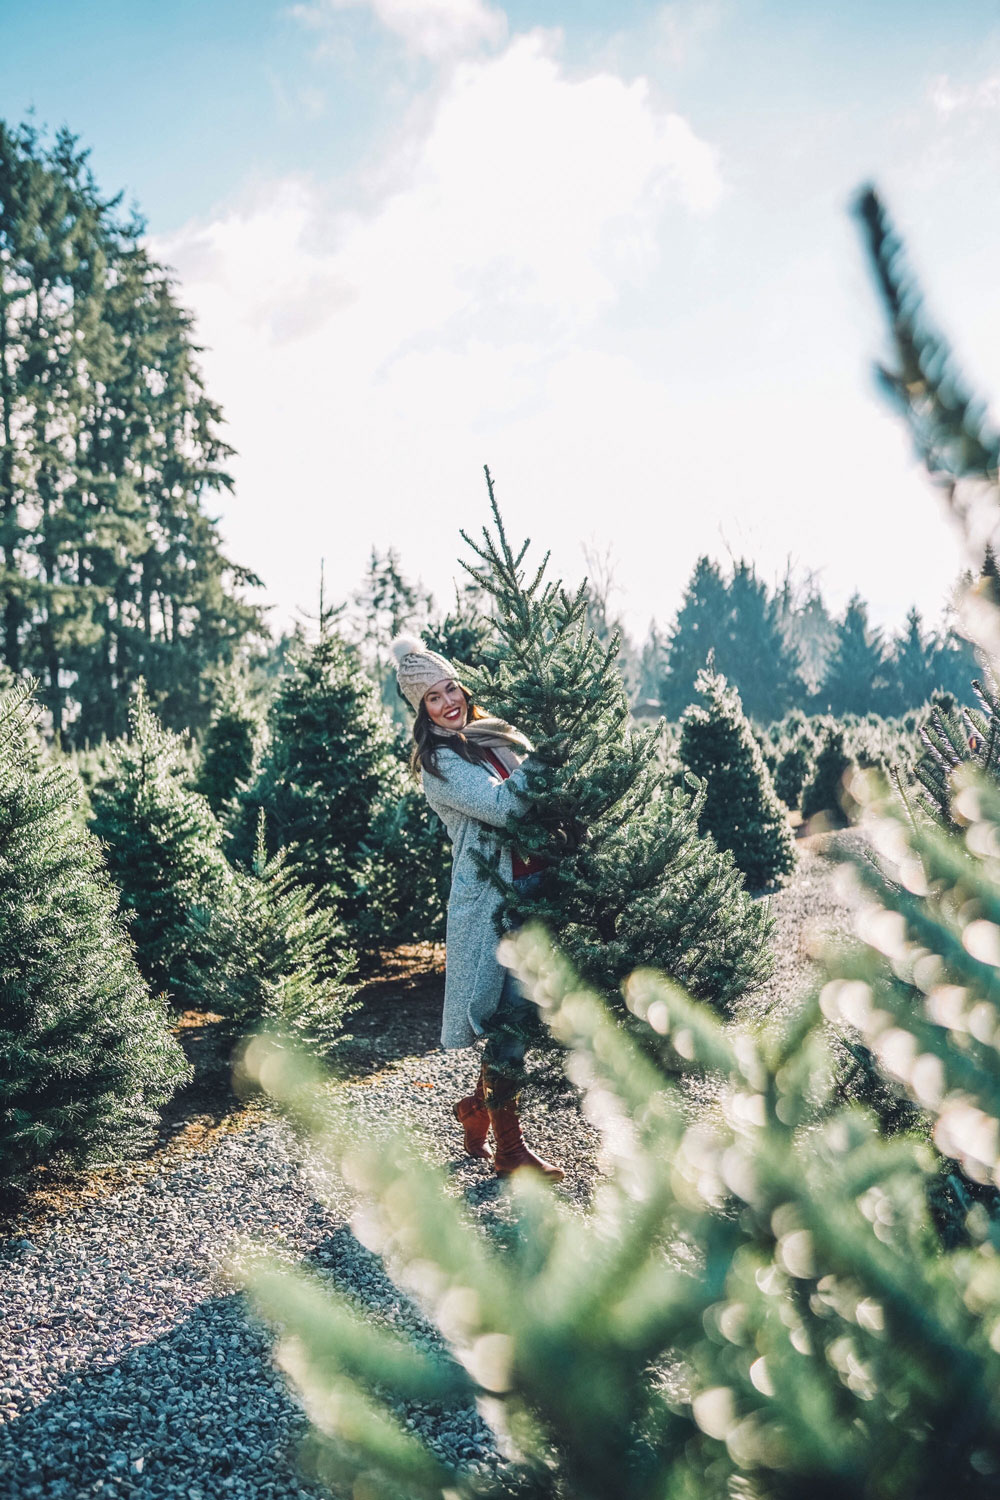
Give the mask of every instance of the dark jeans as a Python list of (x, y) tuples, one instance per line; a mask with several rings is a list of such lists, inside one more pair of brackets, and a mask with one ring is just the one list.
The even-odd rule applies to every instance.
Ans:
[[(485, 1068), (510, 1080), (510, 1087), (517, 1089), (523, 1079), (525, 1052), (538, 1037), (541, 1025), (537, 1008), (526, 995), (512, 972), (507, 969), (497, 1010), (484, 1022), (485, 1043), (482, 1060)], [(536, 873), (515, 878), (514, 885), (520, 895), (530, 895), (540, 882), (540, 875)]]

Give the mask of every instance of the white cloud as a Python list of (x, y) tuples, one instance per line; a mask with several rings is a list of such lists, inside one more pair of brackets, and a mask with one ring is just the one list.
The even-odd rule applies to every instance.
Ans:
[[(806, 367), (830, 330), (816, 327), (828, 305), (837, 324), (836, 288), (809, 270), (799, 283), (776, 271), (771, 304), (749, 283), (739, 299), (759, 319), (759, 344), (737, 360), (724, 302), (691, 308), (670, 273), (673, 240), (686, 235), (685, 260), (713, 245), (712, 210), (726, 201), (718, 155), (686, 119), (659, 105), (643, 79), (628, 81), (610, 70), (571, 75), (562, 64), (556, 34), (517, 36), (500, 53), (460, 59), (374, 176), (336, 185), (341, 204), (354, 188), (364, 209), (332, 209), (329, 189), (303, 177), (282, 180), (153, 247), (179, 273), (183, 297), (196, 313), (209, 387), (227, 413), (237, 458), (237, 499), (225, 502), (224, 528), (231, 553), (262, 574), (283, 615), (314, 604), (320, 556), (332, 591), (342, 596), (357, 584), (370, 544), (398, 546), (407, 568), (446, 598), (460, 545), (457, 532), (487, 518), (480, 465), (490, 461), (513, 535), (532, 533), (570, 578), (582, 571), (579, 540), (614, 540), (635, 627), (670, 616), (698, 550), (722, 551), (726, 536), (778, 573), (789, 553), (816, 567), (830, 560), (834, 599), (859, 586), (898, 618), (913, 596), (934, 614), (933, 602), (915, 586), (924, 534), (909, 524), (915, 497), (898, 433), (873, 416), (861, 391), (842, 404), (799, 386), (787, 370)], [(877, 522), (904, 567), (852, 569), (850, 534)], [(859, 383), (860, 348), (846, 337), (847, 382)], [(830, 443), (838, 423), (851, 442)], [(705, 231), (693, 249), (691, 225)]]
[[(370, 542), (398, 544), (409, 565), (440, 591), (453, 571), (458, 529), (482, 502), (478, 477), (487, 458), (513, 476), (530, 470), (544, 412), (550, 415), (558, 451), (571, 431), (583, 457), (610, 408), (625, 417), (615, 392), (635, 391), (635, 417), (619, 438), (606, 433), (609, 464), (620, 443), (639, 445), (638, 416), (656, 403), (627, 363), (602, 354), (595, 331), (627, 287), (640, 285), (656, 266), (672, 221), (709, 211), (724, 191), (716, 155), (683, 118), (655, 106), (645, 84), (604, 73), (571, 79), (559, 64), (557, 37), (537, 33), (515, 39), (497, 56), (461, 61), (450, 75), (419, 139), (398, 143), (405, 170), (380, 173), (381, 195), (365, 212), (333, 212), (321, 187), (303, 178), (286, 179), (153, 247), (180, 275), (183, 299), (195, 310), (209, 386), (227, 412), (237, 459), (238, 500), (226, 506), (225, 527), (233, 552), (258, 568), (285, 609), (310, 602), (320, 554), (335, 590), (353, 586)], [(580, 536), (596, 529), (604, 503), (582, 486)]]
[(451, 58), (478, 49), (481, 45), (499, 46), (507, 36), (506, 14), (480, 0), (318, 0), (318, 3), (294, 5), (291, 13), (313, 29), (326, 29), (335, 24), (338, 13), (351, 9), (369, 9), (381, 25), (404, 41), (411, 51), (435, 61)]
[(946, 119), (956, 114), (992, 112), (1000, 107), (1000, 72), (995, 72), (973, 83), (962, 84), (955, 82), (946, 74), (935, 77), (929, 86), (928, 98), (936, 114)]

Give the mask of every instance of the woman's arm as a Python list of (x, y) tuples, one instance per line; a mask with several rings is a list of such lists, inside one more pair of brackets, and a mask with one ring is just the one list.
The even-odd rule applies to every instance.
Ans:
[(504, 781), (497, 780), (483, 767), (466, 761), (452, 751), (439, 753), (438, 764), (442, 779), (430, 777), (426, 772), (424, 779), (429, 801), (438, 802), (452, 810), (492, 827), (505, 827), (522, 808), (520, 794), (522, 782), (519, 769)]

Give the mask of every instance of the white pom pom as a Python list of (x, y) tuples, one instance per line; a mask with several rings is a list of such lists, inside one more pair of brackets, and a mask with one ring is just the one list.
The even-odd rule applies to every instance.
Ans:
[(390, 644), (390, 649), (397, 662), (401, 664), (405, 656), (415, 653), (422, 653), (427, 649), (416, 635), (400, 634)]

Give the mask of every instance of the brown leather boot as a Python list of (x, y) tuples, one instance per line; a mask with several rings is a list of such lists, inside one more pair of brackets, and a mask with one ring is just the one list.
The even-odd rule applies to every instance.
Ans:
[(492, 1125), (496, 1149), (493, 1161), (494, 1169), (498, 1176), (505, 1177), (518, 1170), (529, 1169), (554, 1182), (562, 1180), (565, 1174), (561, 1168), (542, 1159), (527, 1146), (523, 1139), (518, 1110), (519, 1096), (515, 1093), (503, 1102), (494, 1101), (489, 1104), (489, 1117)]
[(486, 1140), (490, 1127), (490, 1116), (485, 1104), (485, 1086), (484, 1075), (481, 1068), (473, 1094), (460, 1099), (453, 1107), (453, 1113), (464, 1129), (464, 1149), (469, 1156), (489, 1161), (493, 1161), (493, 1153)]

